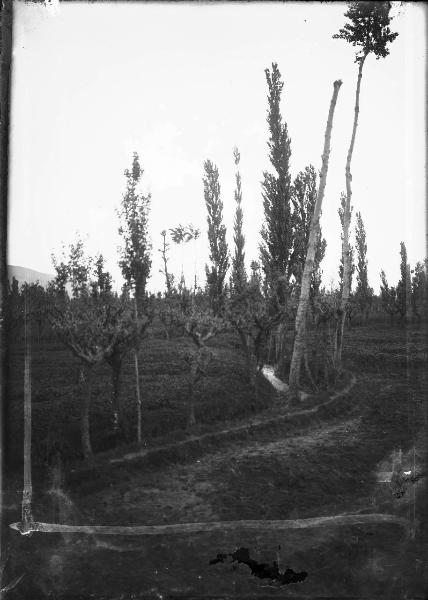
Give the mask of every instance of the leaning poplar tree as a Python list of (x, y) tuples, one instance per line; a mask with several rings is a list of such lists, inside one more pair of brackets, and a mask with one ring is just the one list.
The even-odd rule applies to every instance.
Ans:
[(236, 146), (233, 151), (234, 158), (237, 169), (235, 176), (236, 182), (236, 186), (234, 194), (235, 198), (236, 206), (234, 225), (234, 244), (235, 248), (234, 255), (232, 259), (232, 279), (233, 291), (239, 293), (242, 291), (247, 281), (247, 277), (245, 267), (245, 238), (243, 234), (243, 221), (242, 198), (241, 176), (239, 170), (240, 154)]
[[(151, 198), (150, 194), (146, 195), (138, 192), (137, 188), (143, 173), (139, 160), (138, 154), (134, 152), (131, 170), (125, 169), (126, 185), (126, 191), (122, 198), (121, 208), (118, 212), (120, 221), (119, 232), (123, 241), (119, 265), (128, 288), (134, 290), (134, 304), (136, 321), (144, 314), (146, 306), (146, 284), (150, 274), (151, 266), (151, 245), (148, 230), (148, 218)], [(141, 443), (141, 399), (139, 375), (138, 344), (134, 347), (134, 359), (136, 378), (137, 416), (137, 440)]]
[(341, 360), (346, 313), (346, 309), (350, 293), (350, 281), (349, 274), (350, 270), (349, 243), (349, 226), (351, 214), (352, 181), (351, 164), (355, 142), (358, 123), (361, 84), (364, 64), (369, 54), (374, 54), (377, 59), (386, 57), (390, 52), (386, 45), (392, 42), (399, 34), (391, 32), (389, 25), (391, 21), (390, 11), (392, 4), (388, 1), (358, 1), (349, 3), (348, 11), (344, 15), (350, 20), (332, 38), (343, 39), (357, 48), (355, 61), (358, 65), (358, 72), (355, 99), (353, 124), (350, 145), (348, 150), (345, 168), (346, 190), (346, 200), (344, 214), (343, 267), (344, 271), (343, 278), (344, 283), (341, 296), (340, 307), (340, 325), (336, 342), (335, 360), (336, 368), (341, 372)]
[(319, 222), (326, 184), (328, 171), (331, 137), (334, 113), (338, 95), (342, 82), (338, 80), (334, 82), (334, 87), (330, 105), (325, 135), (324, 146), (322, 158), (322, 165), (316, 202), (312, 216), (306, 258), (301, 283), (301, 289), (295, 324), (295, 337), (289, 375), (289, 389), (290, 401), (293, 402), (300, 399), (299, 389), (300, 381), (300, 369), (305, 347), (306, 327), (306, 318), (310, 296), (310, 284), (314, 269), (314, 261), (316, 249), (316, 244), (319, 233)]
[(225, 285), (225, 280), (229, 264), (229, 257), (228, 248), (226, 240), (226, 228), (223, 222), (223, 204), (220, 197), (220, 189), (218, 167), (209, 160), (205, 160), (204, 164), (205, 176), (203, 177), (204, 197), (207, 210), (208, 234), (210, 253), (209, 257), (211, 262), (210, 266), (206, 265), (206, 274), (211, 307), (215, 315), (220, 315), (224, 307)]

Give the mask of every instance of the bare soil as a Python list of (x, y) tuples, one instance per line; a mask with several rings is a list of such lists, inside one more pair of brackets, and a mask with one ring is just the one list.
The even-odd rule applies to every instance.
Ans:
[[(409, 523), (408, 530), (393, 523), (337, 525), (282, 531), (254, 531), (242, 530), (138, 537), (35, 534), (27, 538), (10, 531), (12, 554), (6, 573), (11, 577), (25, 571), (26, 577), (9, 598), (91, 598), (115, 600), (133, 598), (198, 598), (345, 597), (424, 598), (428, 590), (428, 573), (426, 569), (428, 533), (426, 476), (406, 484), (403, 494), (398, 498), (389, 482), (378, 482), (378, 471), (389, 469), (392, 454), (402, 448), (402, 467), (426, 471), (427, 376), (422, 368), (425, 349), (424, 332), (419, 328), (368, 327), (349, 331), (346, 364), (358, 377), (346, 398), (302, 419), (268, 419), (267, 427), (249, 428), (246, 435), (212, 437), (187, 452), (168, 453), (153, 460), (135, 459), (105, 466), (107, 458), (120, 457), (129, 452), (129, 447), (118, 448), (92, 469), (65, 473), (64, 498), (48, 492), (47, 481), (35, 487), (35, 519), (50, 522), (54, 517), (70, 524), (129, 525), (186, 523), (208, 521), (301, 519), (334, 515), (383, 513), (405, 518)], [(308, 573), (303, 582), (280, 585), (277, 581), (255, 577), (248, 565), (230, 559), (210, 565), (219, 553), (229, 554), (246, 547), (254, 560), (268, 564), (279, 561), (279, 568)], [(19, 507), (8, 510), (8, 521), (19, 520)], [(230, 428), (230, 424), (217, 422), (217, 430)]]

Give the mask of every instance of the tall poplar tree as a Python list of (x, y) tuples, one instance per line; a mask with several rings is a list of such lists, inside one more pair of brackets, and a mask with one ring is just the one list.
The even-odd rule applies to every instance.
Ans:
[[(123, 240), (119, 265), (128, 288), (134, 290), (135, 318), (136, 322), (145, 312), (146, 285), (151, 269), (151, 254), (152, 248), (148, 232), (148, 217), (151, 198), (150, 194), (146, 195), (138, 192), (137, 188), (143, 173), (140, 164), (138, 154), (134, 152), (131, 170), (125, 169), (126, 185), (126, 191), (122, 198), (121, 208), (119, 212), (120, 225), (119, 232)], [(141, 421), (142, 417), (138, 353), (138, 343), (134, 350), (134, 362), (136, 377), (137, 416), (137, 440), (141, 443)]]
[(373, 297), (373, 289), (369, 286), (368, 279), (368, 269), (367, 252), (366, 233), (362, 217), (360, 212), (356, 213), (357, 221), (355, 233), (357, 254), (357, 264), (356, 268), (357, 272), (357, 285), (355, 293), (355, 300), (364, 318), (364, 322), (367, 323), (368, 319), (368, 315), (371, 305)]
[(355, 61), (358, 65), (358, 72), (355, 99), (353, 124), (350, 145), (348, 150), (345, 168), (346, 190), (346, 200), (344, 212), (344, 239), (343, 244), (344, 270), (343, 279), (344, 283), (342, 291), (340, 307), (340, 325), (338, 329), (335, 342), (336, 346), (334, 360), (338, 373), (342, 368), (342, 356), (343, 338), (346, 315), (346, 309), (350, 293), (350, 257), (348, 248), (349, 244), (349, 226), (351, 215), (352, 180), (351, 165), (355, 142), (358, 123), (360, 95), (360, 91), (364, 64), (369, 54), (374, 54), (377, 59), (386, 57), (390, 52), (386, 45), (392, 42), (399, 34), (391, 32), (389, 25), (391, 21), (390, 13), (391, 5), (389, 1), (358, 1), (350, 2), (345, 17), (350, 20), (332, 38), (343, 39), (357, 48)]
[(397, 309), (402, 319), (408, 320), (410, 319), (411, 301), (411, 279), (410, 266), (408, 262), (406, 246), (404, 242), (400, 242), (400, 255), (401, 259), (400, 264), (400, 279), (397, 285), (396, 291)]
[(232, 260), (232, 283), (234, 292), (241, 293), (247, 281), (247, 276), (245, 266), (245, 238), (243, 234), (243, 220), (242, 199), (241, 176), (239, 170), (240, 155), (238, 150), (235, 146), (233, 153), (235, 162), (237, 169), (235, 176), (236, 181), (235, 196), (236, 207), (234, 223), (234, 239), (235, 251)]
[(131, 170), (125, 169), (126, 185), (126, 191), (123, 196), (119, 216), (120, 221), (119, 230), (123, 243), (120, 252), (121, 257), (119, 263), (124, 278), (129, 288), (134, 291), (138, 316), (142, 315), (144, 311), (146, 284), (150, 275), (151, 265), (151, 254), (152, 248), (148, 231), (148, 217), (150, 208), (151, 196), (138, 192), (138, 186), (144, 171), (140, 165), (138, 154), (134, 152)]
[(292, 191), (290, 171), (291, 142), (288, 133), (287, 123), (283, 120), (280, 107), (281, 95), (284, 84), (281, 78), (281, 74), (276, 63), (272, 63), (272, 70), (266, 69), (265, 74), (268, 87), (268, 111), (267, 120), (269, 128), (269, 158), (273, 168), (271, 172), (265, 171), (263, 175), (262, 190), (265, 221), (261, 231), (262, 243), (260, 247), (261, 262), (268, 286), (281, 306), (285, 306), (287, 301), (289, 282), (292, 272), (290, 265), (293, 242)]
[(223, 222), (223, 205), (220, 195), (220, 189), (218, 167), (209, 160), (205, 160), (204, 164), (205, 176), (203, 177), (204, 197), (207, 210), (208, 236), (210, 252), (209, 256), (211, 263), (205, 267), (211, 307), (215, 315), (221, 314), (224, 306), (225, 284), (225, 280), (229, 264), (229, 257), (228, 248), (226, 240), (226, 228)]

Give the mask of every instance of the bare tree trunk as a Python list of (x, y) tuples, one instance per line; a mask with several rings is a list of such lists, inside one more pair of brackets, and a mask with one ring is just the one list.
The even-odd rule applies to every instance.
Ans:
[(114, 432), (117, 433), (120, 429), (121, 425), (120, 404), (120, 395), (121, 373), (121, 362), (117, 363), (113, 362), (111, 367), (112, 369), (113, 398), (113, 424)]
[(113, 430), (116, 435), (121, 428), (121, 411), (120, 400), (121, 380), (121, 376), (123, 360), (124, 355), (121, 351), (116, 349), (107, 360), (107, 362), (111, 370), (112, 394), (113, 422)]
[(286, 341), (287, 328), (286, 323), (284, 318), (279, 324), (276, 329), (276, 356), (275, 373), (279, 378), (283, 378), (285, 374), (284, 370), (286, 355), (286, 346), (285, 339)]
[(354, 120), (350, 146), (349, 147), (345, 169), (346, 187), (346, 200), (344, 214), (343, 241), (342, 247), (343, 265), (343, 281), (340, 307), (338, 312), (339, 316), (335, 338), (333, 363), (336, 371), (340, 374), (342, 367), (342, 356), (343, 340), (346, 317), (346, 310), (350, 293), (350, 276), (351, 267), (349, 241), (349, 230), (351, 215), (352, 182), (351, 163), (355, 141), (358, 122), (359, 108), (359, 100), (363, 66), (367, 55), (364, 55), (360, 62), (359, 66), (354, 109)]
[(196, 423), (194, 403), (194, 388), (195, 382), (193, 376), (189, 384), (188, 399), (188, 405), (187, 426), (187, 430), (191, 430)]
[[(134, 360), (136, 380), (136, 388), (137, 410), (137, 440), (140, 444), (142, 440), (142, 414), (141, 399), (140, 386), (139, 371), (138, 350), (138, 346), (134, 350)], [(137, 299), (135, 294), (134, 298), (135, 318), (137, 322), (138, 316), (138, 312)]]
[(316, 202), (311, 221), (308, 246), (302, 278), (300, 295), (295, 324), (295, 334), (292, 357), (289, 375), (289, 386), (290, 400), (293, 402), (300, 399), (299, 393), (300, 377), (300, 369), (305, 346), (305, 330), (307, 310), (309, 305), (310, 287), (311, 278), (313, 273), (316, 241), (319, 229), (319, 221), (326, 183), (330, 150), (330, 146), (334, 112), (340, 87), (342, 82), (338, 79), (334, 84), (333, 94), (331, 99), (325, 135), (323, 156), (322, 157), (322, 165)]
[(82, 449), (85, 460), (89, 460), (92, 458), (93, 454), (90, 437), (90, 414), (91, 392), (91, 386), (89, 369), (86, 377), (82, 366), (80, 377), (82, 396), (81, 434)]
[(250, 344), (249, 336), (243, 331), (240, 328), (238, 331), (240, 338), (242, 347), (244, 351), (246, 367), (247, 375), (249, 381), (251, 386), (255, 386), (257, 366), (255, 357), (253, 355)]
[(141, 396), (140, 389), (139, 370), (138, 351), (136, 348), (134, 351), (134, 360), (136, 380), (136, 386), (137, 408), (137, 440), (139, 444), (142, 440), (142, 417)]
[(32, 484), (31, 461), (32, 431), (32, 417), (31, 394), (31, 350), (30, 335), (27, 311), (27, 305), (25, 305), (25, 348), (24, 371), (24, 480), (22, 504), (22, 520), (24, 529), (30, 528), (33, 520), (32, 515)]

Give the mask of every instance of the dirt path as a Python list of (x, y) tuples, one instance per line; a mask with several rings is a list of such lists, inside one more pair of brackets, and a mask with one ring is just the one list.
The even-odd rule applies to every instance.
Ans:
[[(237, 590), (252, 598), (257, 585), (247, 568), (235, 570), (234, 565), (208, 565), (218, 552), (230, 552), (241, 546), (249, 547), (261, 562), (272, 562), (280, 543), (282, 565), (310, 573), (300, 590), (307, 596), (322, 593), (327, 597), (340, 597), (351, 589), (361, 591), (363, 596), (375, 592), (376, 597), (396, 589), (404, 569), (409, 581), (419, 581), (423, 574), (408, 574), (422, 554), (412, 549), (409, 533), (409, 490), (403, 498), (394, 499), (387, 484), (382, 484), (379, 498), (374, 498), (377, 468), (394, 449), (403, 447), (403, 466), (409, 440), (408, 391), (404, 385), (394, 385), (393, 392), (383, 377), (361, 377), (356, 385), (351, 381), (343, 405), (334, 403), (339, 394), (325, 402), (334, 409), (324, 412), (317, 407), (298, 412), (308, 417), (296, 427), (288, 427), (290, 415), (281, 415), (282, 425), (275, 429), (273, 418), (269, 418), (270, 428), (254, 427), (254, 436), (213, 438), (227, 443), (205, 445), (208, 436), (200, 436), (204, 441), (197, 458), (175, 463), (147, 465), (134, 460), (122, 461), (99, 477), (90, 475), (86, 490), (83, 477), (76, 486), (74, 501), (79, 504), (79, 514), (64, 525), (50, 525), (42, 511), (37, 513), (39, 531), (56, 531), (57, 535), (18, 536), (27, 544), (33, 544), (40, 561), (46, 556), (53, 556), (46, 568), (37, 571), (50, 574), (47, 589), (51, 589), (57, 566), (63, 560), (72, 565), (66, 585), (89, 591), (93, 582), (108, 595), (120, 580), (121, 591), (138, 592), (145, 599), (157, 588), (162, 595), (175, 592), (183, 597), (199, 597), (223, 590), (231, 598)], [(58, 545), (59, 533), (70, 538), (68, 544)], [(361, 581), (367, 581), (366, 589), (360, 589)]]
[[(139, 450), (135, 452), (128, 453), (122, 456), (109, 459), (110, 464), (117, 464), (138, 459), (149, 457), (159, 453), (177, 450), (197, 444), (199, 445), (211, 441), (226, 438), (231, 434), (237, 434), (256, 430), (267, 426), (270, 424), (279, 424), (284, 421), (297, 419), (304, 417), (315, 415), (323, 409), (349, 393), (356, 383), (356, 376), (352, 374), (349, 382), (343, 389), (333, 393), (328, 400), (314, 407), (302, 410), (290, 410), (285, 407), (283, 412), (274, 416), (261, 416), (248, 420), (243, 424), (225, 429), (197, 436), (190, 436), (181, 441), (148, 449)], [(286, 384), (277, 380), (282, 386), (275, 382), (274, 387), (283, 393), (283, 385), (287, 389)]]

